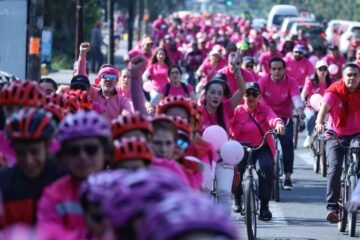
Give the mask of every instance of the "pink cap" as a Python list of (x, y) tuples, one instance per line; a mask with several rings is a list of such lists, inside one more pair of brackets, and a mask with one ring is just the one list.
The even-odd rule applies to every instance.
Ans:
[(101, 76), (104, 74), (110, 74), (118, 76), (117, 77), (117, 81), (119, 77), (119, 73), (118, 70), (112, 67), (104, 67), (106, 68), (101, 68), (98, 73), (98, 78), (101, 79)]

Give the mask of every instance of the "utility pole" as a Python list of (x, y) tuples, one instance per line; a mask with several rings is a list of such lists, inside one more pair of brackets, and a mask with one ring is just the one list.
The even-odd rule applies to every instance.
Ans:
[(83, 0), (77, 0), (76, 9), (76, 23), (75, 42), (75, 60), (77, 59), (78, 55), (79, 47), (81, 43), (82, 41), (83, 43)]
[(132, 48), (133, 36), (134, 16), (134, 2), (136, 1), (130, 0), (128, 4), (128, 17), (129, 15), (128, 24), (128, 50), (129, 52)]
[(110, 64), (114, 64), (114, 4), (113, 0), (107, 0), (107, 9), (109, 24), (109, 40), (108, 47), (107, 62)]
[(39, 81), (41, 77), (40, 71), (41, 65), (41, 41), (43, 25), (44, 5), (44, 0), (31, 0), (27, 3), (29, 4), (28, 17), (28, 44), (27, 65), (26, 78), (32, 80)]

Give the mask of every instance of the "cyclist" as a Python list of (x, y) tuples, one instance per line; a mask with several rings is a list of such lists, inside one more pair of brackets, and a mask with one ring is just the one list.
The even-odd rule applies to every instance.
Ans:
[(54, 237), (54, 234), (64, 234), (64, 238), (72, 235), (77, 236), (79, 240), (86, 233), (83, 213), (79, 201), (79, 192), (80, 182), (85, 179), (91, 174), (99, 171), (103, 169), (106, 161), (110, 162), (112, 158), (111, 130), (110, 125), (106, 118), (93, 111), (86, 112), (81, 110), (73, 114), (67, 115), (61, 123), (59, 127), (57, 136), (60, 146), (60, 150), (58, 154), (58, 158), (68, 170), (69, 174), (58, 180), (45, 189), (40, 200), (37, 212), (38, 227), (39, 231), (43, 232), (48, 238)]
[(15, 223), (21, 223), (34, 224), (36, 221), (35, 214), (38, 200), (44, 188), (63, 175), (64, 171), (56, 162), (52, 160), (49, 153), (50, 143), (57, 127), (57, 125), (53, 119), (51, 114), (43, 109), (27, 108), (14, 112), (8, 119), (6, 126), (6, 134), (8, 138), (12, 143), (12, 147), (15, 153), (16, 160), (17, 164), (13, 167), (0, 170), (0, 191), (3, 195), (4, 207), (4, 217), (0, 219), (0, 229)]
[(118, 139), (116, 140), (120, 140), (125, 137), (134, 137), (132, 136), (144, 138), (148, 141), (150, 142), (153, 131), (153, 129), (149, 120), (138, 112), (122, 116), (118, 116), (117, 118), (112, 121), (112, 132), (113, 140)]
[(235, 226), (227, 214), (220, 209), (209, 199), (204, 196), (193, 193), (184, 194), (182, 193), (174, 193), (169, 195), (166, 199), (155, 204), (146, 214), (144, 220), (140, 225), (139, 238), (141, 240), (158, 240), (187, 239), (198, 239), (217, 240), (215, 239), (232, 240), (239, 239)]
[(306, 78), (312, 76), (314, 73), (314, 67), (311, 63), (305, 56), (306, 51), (307, 51), (305, 46), (303, 45), (297, 44), (294, 48), (291, 55), (286, 56), (284, 59), (286, 63), (286, 74), (291, 77), (295, 79), (300, 87), (304, 86), (305, 80)]
[[(230, 132), (234, 139), (240, 142), (242, 142), (252, 147), (258, 147), (261, 143), (264, 137), (264, 135), (270, 128), (274, 128), (282, 136), (285, 132), (284, 122), (269, 108), (260, 102), (261, 95), (259, 83), (247, 83), (246, 87), (245, 98), (244, 96), (245, 103), (237, 107), (236, 109), (230, 125)], [(275, 149), (273, 140), (271, 136), (267, 136), (266, 143), (263, 147), (252, 154), (253, 161), (254, 165), (258, 160), (260, 168), (258, 171), (259, 175), (259, 197), (261, 203), (259, 219), (267, 221), (271, 220), (272, 214), (269, 209), (269, 201), (271, 198), (274, 174), (273, 170)], [(241, 210), (241, 186), (240, 184), (235, 194), (236, 200), (235, 200), (239, 213)], [(241, 176), (245, 172), (246, 166), (246, 157), (238, 166)]]
[(307, 101), (308, 103), (305, 109), (305, 124), (307, 132), (307, 135), (303, 145), (306, 149), (310, 146), (313, 139), (313, 133), (315, 125), (316, 116), (317, 114), (313, 108), (309, 104), (310, 99), (313, 94), (318, 94), (323, 95), (326, 89), (330, 86), (331, 82), (330, 75), (328, 71), (328, 66), (326, 62), (321, 60), (316, 63), (316, 71), (313, 77), (306, 79), (304, 87), (301, 94), (302, 101)]
[(273, 40), (271, 40), (268, 44), (268, 51), (265, 52), (260, 55), (259, 60), (258, 70), (264, 74), (269, 74), (270, 72), (269, 63), (272, 58), (276, 56), (277, 56), (282, 58), (283, 56), (277, 49), (276, 42)]
[(40, 86), (45, 92), (48, 96), (49, 95), (56, 92), (58, 87), (56, 82), (51, 78), (42, 78), (39, 82)]
[(325, 60), (330, 67), (331, 64), (335, 64), (338, 68), (339, 70), (335, 76), (334, 75), (335, 80), (339, 80), (342, 76), (342, 74), (340, 70), (344, 65), (346, 63), (346, 59), (340, 53), (339, 49), (337, 45), (330, 45), (328, 48), (330, 52), (322, 59)]
[(334, 132), (337, 137), (328, 136), (326, 142), (326, 158), (328, 162), (327, 187), (327, 207), (328, 213), (326, 217), (328, 221), (333, 223), (338, 221), (338, 212), (339, 208), (338, 204), (340, 196), (340, 181), (344, 156), (346, 151), (341, 145), (347, 146), (351, 145), (357, 147), (359, 139), (360, 129), (358, 122), (360, 121), (360, 89), (359, 85), (360, 81), (360, 70), (359, 66), (353, 63), (349, 63), (344, 66), (342, 73), (343, 76), (341, 80), (334, 83), (328, 88), (324, 96), (322, 104), (316, 120), (315, 128), (317, 132), (323, 132), (325, 115), (329, 112), (329, 118), (327, 123), (327, 127), (330, 131)]
[[(295, 79), (292, 78), (285, 74), (286, 64), (284, 60), (278, 57), (271, 58), (269, 65), (270, 67), (270, 73), (259, 79), (258, 83), (259, 83), (264, 102), (274, 111), (276, 115), (282, 118), (285, 123), (292, 115), (292, 104), (302, 118), (304, 114), (303, 112), (304, 107), (300, 97), (298, 85)], [(293, 125), (291, 119), (286, 126), (285, 135), (280, 137), (283, 155), (285, 179), (284, 184), (284, 190), (293, 190), (291, 175), (293, 172), (294, 157), (293, 142)]]

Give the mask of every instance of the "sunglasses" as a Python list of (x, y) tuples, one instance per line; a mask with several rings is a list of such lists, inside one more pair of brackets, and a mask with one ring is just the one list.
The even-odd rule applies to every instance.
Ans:
[(110, 80), (115, 81), (117, 78), (117, 76), (112, 74), (103, 74), (101, 78), (106, 80)]
[(99, 150), (99, 146), (96, 144), (85, 144), (87, 145), (80, 146), (76, 146), (66, 147), (68, 148), (64, 149), (64, 152), (66, 155), (76, 157), (80, 155), (81, 151), (83, 151), (89, 156), (95, 155)]
[(177, 144), (180, 149), (184, 150), (188, 149), (189, 145), (189, 142), (181, 138), (180, 137), (177, 141)]
[(317, 69), (322, 72), (328, 71), (327, 70), (327, 68), (325, 67), (321, 67)]
[(246, 92), (245, 93), (246, 98), (247, 97), (252, 96), (255, 98), (259, 96), (259, 93), (255, 91), (248, 91)]

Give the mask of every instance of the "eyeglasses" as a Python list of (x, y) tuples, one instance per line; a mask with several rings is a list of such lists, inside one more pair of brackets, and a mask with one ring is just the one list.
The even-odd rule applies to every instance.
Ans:
[(321, 67), (317, 69), (322, 72), (328, 71), (327, 70), (327, 68), (325, 67)]
[(181, 138), (180, 137), (177, 141), (177, 144), (180, 149), (184, 150), (188, 149), (189, 145), (189, 142)]
[(64, 152), (66, 155), (75, 157), (79, 156), (82, 151), (83, 151), (89, 156), (95, 155), (99, 150), (99, 146), (96, 144), (87, 144), (85, 145), (80, 146), (76, 146), (66, 147), (68, 148), (64, 149)]
[(169, 73), (171, 74), (169, 75), (179, 75), (181, 73), (178, 71), (174, 71)]
[(106, 80), (110, 80), (115, 81), (117, 78), (117, 76), (112, 74), (103, 74), (101, 78)]
[(259, 92), (253, 91), (246, 91), (245, 94), (246, 97), (253, 96), (255, 98), (259, 96)]

